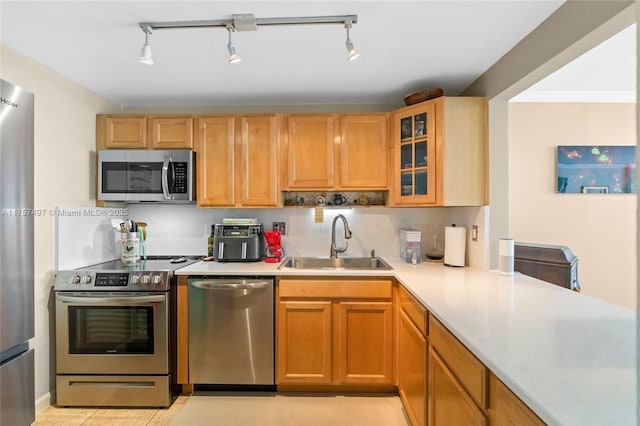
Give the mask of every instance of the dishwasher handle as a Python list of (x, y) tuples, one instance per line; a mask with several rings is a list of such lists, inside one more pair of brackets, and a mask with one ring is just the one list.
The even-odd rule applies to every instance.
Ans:
[(210, 280), (200, 280), (196, 281), (190, 281), (189, 285), (195, 288), (207, 290), (228, 290), (251, 289), (261, 289), (268, 288), (271, 283), (268, 281), (235, 282), (230, 281)]

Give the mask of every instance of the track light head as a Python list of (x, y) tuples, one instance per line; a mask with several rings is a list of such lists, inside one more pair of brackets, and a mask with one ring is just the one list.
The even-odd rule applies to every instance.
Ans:
[(347, 60), (351, 61), (359, 57), (359, 52), (354, 48), (353, 44), (350, 39), (349, 32), (352, 25), (352, 21), (345, 21), (345, 26), (347, 33), (347, 38), (345, 43), (348, 53)]
[(228, 36), (229, 34), (229, 40), (227, 46), (229, 54), (229, 58), (228, 59), (229, 63), (233, 64), (242, 61), (242, 58), (238, 55), (237, 54), (236, 50), (231, 38), (231, 34), (234, 30), (232, 26), (227, 26)]
[(153, 61), (151, 48), (148, 42), (149, 35), (153, 32), (150, 26), (146, 26), (141, 28), (145, 34), (145, 43), (141, 50), (141, 56), (137, 59), (142, 63), (150, 65), (153, 65)]

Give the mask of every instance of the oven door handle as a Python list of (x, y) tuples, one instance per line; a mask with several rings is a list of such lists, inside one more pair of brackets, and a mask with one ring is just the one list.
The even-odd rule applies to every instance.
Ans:
[(206, 280), (201, 281), (193, 281), (189, 283), (192, 287), (200, 289), (209, 290), (228, 290), (251, 289), (262, 289), (267, 288), (271, 283), (267, 281), (258, 281), (246, 283), (230, 283), (222, 281)]
[(85, 297), (61, 295), (56, 295), (56, 299), (64, 303), (74, 303), (86, 305), (113, 305), (114, 303), (123, 304), (137, 304), (146, 303), (163, 302), (167, 299), (165, 295), (152, 295), (129, 297), (95, 297), (91, 296)]

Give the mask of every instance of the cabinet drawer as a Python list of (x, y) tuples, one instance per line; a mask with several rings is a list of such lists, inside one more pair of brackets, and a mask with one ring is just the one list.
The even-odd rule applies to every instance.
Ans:
[(398, 288), (398, 302), (400, 307), (406, 314), (420, 331), (424, 337), (427, 335), (427, 312), (426, 308), (411, 295), (403, 286), (399, 285)]
[(483, 409), (487, 408), (488, 369), (436, 319), (431, 315), (429, 315), (429, 338), (430, 344), (477, 405)]
[(339, 280), (289, 279), (279, 281), (279, 298), (356, 298), (379, 299), (391, 299), (392, 295), (392, 284), (390, 280), (347, 280), (341, 279)]

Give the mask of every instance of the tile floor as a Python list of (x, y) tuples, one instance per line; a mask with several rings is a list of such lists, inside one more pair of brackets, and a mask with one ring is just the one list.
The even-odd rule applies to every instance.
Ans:
[(164, 409), (143, 409), (63, 408), (49, 407), (37, 416), (34, 426), (53, 425), (62, 425), (66, 426), (147, 425), (203, 426), (207, 425), (280, 426), (292, 425), (325, 426), (383, 426), (407, 426), (409, 423), (399, 398), (394, 395), (336, 395), (314, 394), (247, 394), (211, 392), (198, 392), (190, 396), (179, 396), (171, 407)]

